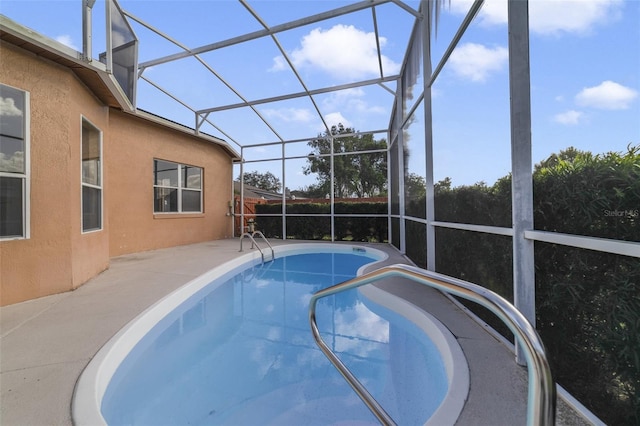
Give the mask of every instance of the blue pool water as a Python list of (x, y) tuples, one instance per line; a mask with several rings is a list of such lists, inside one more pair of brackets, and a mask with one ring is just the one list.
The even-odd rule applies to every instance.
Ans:
[[(360, 267), (375, 260), (363, 253), (316, 253), (290, 255), (265, 264), (230, 272), (199, 291), (155, 326), (132, 350), (115, 372), (102, 399), (102, 414), (108, 424), (189, 425), (221, 424), (228, 425), (267, 425), (378, 424), (375, 418), (316, 346), (308, 322), (308, 301), (315, 291), (354, 277)], [(441, 358), (433, 343), (411, 322), (385, 308), (366, 299), (356, 289), (320, 300), (317, 309), (317, 320), (324, 340), (397, 422), (404, 425), (423, 424), (441, 403), (447, 392), (447, 378)]]

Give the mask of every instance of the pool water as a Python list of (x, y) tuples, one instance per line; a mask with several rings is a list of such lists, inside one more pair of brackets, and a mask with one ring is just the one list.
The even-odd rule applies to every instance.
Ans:
[[(308, 301), (315, 291), (354, 277), (360, 267), (375, 260), (362, 253), (316, 253), (289, 255), (268, 263), (229, 273), (201, 290), (158, 323), (134, 348), (115, 372), (102, 399), (102, 415), (109, 424), (267, 425), (379, 424), (375, 418), (316, 345), (311, 334), (308, 319)], [(395, 313), (366, 299), (356, 289), (319, 300), (317, 308), (317, 320), (323, 339), (400, 425), (424, 424), (440, 404), (447, 393), (448, 383), (441, 357), (432, 342), (414, 324)]]

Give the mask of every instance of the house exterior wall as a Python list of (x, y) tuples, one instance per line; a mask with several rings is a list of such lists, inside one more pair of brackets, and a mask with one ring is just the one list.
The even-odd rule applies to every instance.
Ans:
[[(227, 216), (228, 204), (231, 200), (232, 166), (230, 157), (218, 146), (191, 135), (165, 127), (123, 112), (112, 110), (110, 117), (110, 156), (107, 162), (108, 186), (113, 189), (107, 194), (110, 207), (110, 255), (115, 256), (135, 252), (232, 237), (232, 218)], [(154, 158), (203, 168), (203, 213), (154, 213), (153, 181), (154, 177)]]
[(82, 114), (105, 132), (104, 139), (108, 139), (108, 111), (68, 69), (3, 43), (0, 65), (0, 82), (30, 93), (29, 129), (30, 133), (30, 238), (0, 241), (0, 304), (5, 305), (73, 289), (108, 267), (108, 228), (89, 234), (81, 234), (80, 133)]
[[(106, 107), (69, 69), (4, 42), (0, 46), (0, 83), (28, 92), (30, 109), (29, 121), (30, 171), (30, 237), (24, 239), (0, 240), (0, 306), (6, 305), (75, 289), (108, 267), (110, 256), (224, 238), (232, 236), (232, 219), (226, 215), (231, 195), (232, 165), (230, 154), (216, 144), (180, 131)], [(154, 158), (203, 167), (203, 214), (153, 214), (153, 162)], [(83, 117), (102, 132), (102, 230), (82, 233), (81, 138)]]
[[(100, 272), (108, 268), (109, 262), (109, 242), (110, 238), (109, 221), (109, 213), (110, 209), (106, 195), (109, 191), (104, 164), (110, 156), (109, 115), (109, 109), (103, 105), (96, 99), (82, 86), (76, 92), (68, 107), (69, 113), (70, 145), (74, 145), (73, 150), (74, 155), (70, 164), (70, 197), (72, 201), (70, 215), (73, 219), (71, 223), (72, 271), (72, 287), (76, 288)], [(103, 165), (102, 176), (102, 230), (82, 232), (82, 187), (81, 132), (83, 119), (87, 120), (102, 132), (102, 159)]]

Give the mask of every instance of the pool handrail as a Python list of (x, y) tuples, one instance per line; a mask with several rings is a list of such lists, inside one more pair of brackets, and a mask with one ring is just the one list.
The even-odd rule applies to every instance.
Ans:
[(244, 237), (249, 237), (252, 243), (251, 249), (255, 247), (254, 246), (258, 249), (261, 254), (263, 264), (265, 261), (264, 253), (261, 247), (257, 243), (254, 238), (256, 234), (260, 236), (265, 242), (271, 250), (272, 257), (271, 261), (275, 260), (275, 253), (273, 248), (264, 235), (261, 231), (254, 231), (252, 232), (246, 232), (241, 235), (240, 240), (240, 252), (244, 251), (243, 250), (243, 243)]
[(513, 333), (517, 341), (523, 347), (528, 369), (528, 387), (527, 426), (539, 425), (550, 426), (555, 424), (556, 390), (543, 344), (535, 329), (518, 309), (501, 296), (481, 286), (441, 274), (405, 264), (396, 264), (383, 267), (349, 280), (318, 291), (311, 296), (309, 308), (309, 319), (314, 339), (320, 348), (382, 424), (395, 425), (394, 421), (332, 351), (322, 339), (316, 321), (316, 304), (318, 299), (334, 294), (378, 281), (385, 278), (396, 277), (407, 278), (449, 294), (475, 302), (488, 309), (500, 318)]

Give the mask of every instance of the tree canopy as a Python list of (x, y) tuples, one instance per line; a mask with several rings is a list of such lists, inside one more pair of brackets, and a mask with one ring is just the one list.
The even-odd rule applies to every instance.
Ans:
[[(250, 185), (267, 191), (278, 192), (282, 186), (280, 180), (274, 175), (270, 172), (266, 172), (262, 173), (257, 171), (251, 171), (253, 172), (244, 173), (244, 184)], [(240, 180), (240, 177), (237, 179)]]
[[(405, 192), (409, 198), (413, 199), (417, 199), (422, 198), (426, 196), (426, 181), (424, 177), (418, 174), (414, 173), (408, 173), (405, 177), (404, 183), (405, 187)], [(450, 178), (445, 178), (448, 179), (450, 185)]]
[(325, 132), (307, 143), (313, 149), (307, 158), (308, 163), (303, 170), (304, 175), (317, 174), (318, 182), (306, 188), (307, 193), (311, 196), (324, 196), (330, 193), (331, 171), (331, 164), (330, 155), (333, 149), (334, 177), (334, 194), (336, 198), (351, 197), (370, 197), (382, 195), (386, 192), (387, 184), (387, 160), (386, 152), (370, 152), (351, 154), (355, 152), (382, 150), (386, 149), (386, 139), (375, 140), (372, 134), (360, 134), (352, 128), (346, 128), (341, 124), (331, 127), (330, 132)]

